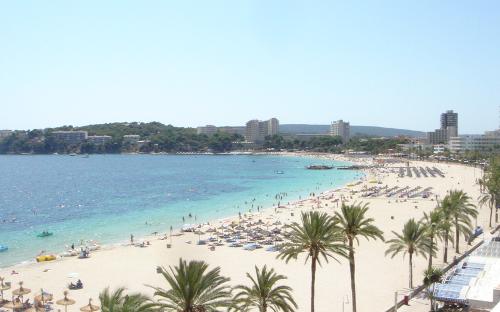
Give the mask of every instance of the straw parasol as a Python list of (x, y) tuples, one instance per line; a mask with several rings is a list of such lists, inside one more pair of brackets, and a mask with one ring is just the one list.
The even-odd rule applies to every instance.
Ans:
[(1, 300), (0, 302), (4, 302), (3, 291), (8, 290), (11, 288), (10, 284), (5, 284), (4, 281), (4, 277), (0, 277), (0, 292)]
[(23, 303), (21, 301), (17, 302), (10, 301), (3, 305), (4, 308), (15, 310), (18, 309), (22, 309), (23, 307)]
[(19, 296), (21, 299), (22, 301), (23, 296), (28, 294), (31, 293), (31, 290), (23, 287), (23, 283), (21, 280), (19, 283), (20, 287), (19, 288), (12, 291), (12, 294), (16, 296)]
[(80, 308), (80, 311), (85, 312), (92, 312), (99, 311), (100, 309), (100, 307), (95, 305), (92, 305), (92, 300), (90, 297), (88, 305), (84, 305), (86, 306)]
[(75, 300), (71, 299), (67, 297), (68, 291), (64, 291), (64, 298), (57, 301), (56, 300), (56, 304), (60, 305), (65, 306), (65, 311), (67, 311), (67, 306), (72, 305), (74, 305), (76, 303)]

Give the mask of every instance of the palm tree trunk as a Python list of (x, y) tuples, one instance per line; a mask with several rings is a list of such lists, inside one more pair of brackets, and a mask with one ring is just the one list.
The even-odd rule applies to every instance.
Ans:
[(412, 253), (409, 253), (409, 286), (412, 290), (413, 286), (413, 279), (412, 262)]
[(458, 220), (459, 219), (455, 218), (455, 250), (456, 254), (459, 254), (459, 233), (460, 235), (459, 231)]
[(489, 224), (490, 229), (492, 226), (492, 221), (493, 209), (493, 205), (490, 205), (490, 211)]
[(447, 263), (448, 247), (448, 230), (445, 231), (444, 244), (445, 242), (444, 247), (444, 251), (443, 262), (446, 263)]
[(267, 312), (267, 304), (265, 300), (262, 304), (261, 312)]
[(315, 299), (315, 280), (316, 268), (317, 256), (313, 256), (311, 260), (311, 301), (310, 306), (311, 304), (311, 312), (315, 312), (314, 311), (315, 303), (314, 305)]
[(349, 248), (350, 246), (349, 253), (350, 274), (351, 282), (352, 302), (352, 312), (356, 312), (356, 298), (355, 277), (355, 260), (353, 243), (353, 239), (349, 237)]
[(432, 266), (433, 255), (434, 239), (433, 235), (430, 236), (431, 240), (429, 248), (429, 257), (428, 264), (428, 268), (429, 270)]

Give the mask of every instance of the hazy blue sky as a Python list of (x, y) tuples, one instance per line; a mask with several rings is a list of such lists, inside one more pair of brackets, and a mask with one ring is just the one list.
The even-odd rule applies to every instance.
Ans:
[(69, 124), (78, 125), (117, 121), (158, 121), (180, 126), (214, 125), (239, 125), (250, 119), (276, 117), (283, 123), (309, 123), (322, 124), (342, 118), (356, 125), (374, 125), (422, 130), (431, 130), (439, 126), (439, 114), (448, 108), (459, 111), (460, 133), (477, 133), (497, 128), (499, 121), (500, 89), (500, 1), (283, 1), (273, 0), (251, 1), (236, 0), (220, 1), (87, 1), (0, 1), (0, 128), (34, 128)]

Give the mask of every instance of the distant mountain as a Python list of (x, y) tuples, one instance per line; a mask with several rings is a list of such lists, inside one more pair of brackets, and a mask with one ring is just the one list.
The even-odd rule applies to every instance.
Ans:
[[(425, 136), (425, 132), (411, 130), (391, 128), (380, 127), (372, 126), (359, 126), (351, 125), (351, 135), (361, 135), (387, 137), (392, 137), (401, 135), (415, 137), (421, 137)], [(328, 134), (330, 130), (330, 125), (320, 125), (298, 124), (280, 124), (280, 133), (299, 134)]]

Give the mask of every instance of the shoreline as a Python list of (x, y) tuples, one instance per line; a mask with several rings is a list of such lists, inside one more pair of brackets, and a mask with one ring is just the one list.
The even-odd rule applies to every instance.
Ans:
[[(19, 269), (40, 264), (36, 261), (36, 257), (42, 255), (53, 255), (57, 258), (49, 263), (56, 263), (77, 258), (77, 256), (62, 256), (69, 252), (67, 243), (59, 252), (54, 252), (46, 251), (33, 256), (32, 259), (22, 260), (16, 263), (0, 266), (0, 270), (11, 269)], [(347, 160), (341, 155), (334, 154), (312, 153), (295, 152), (291, 153), (287, 152), (272, 153), (265, 152), (257, 154), (231, 154), (234, 155), (273, 156), (292, 157), (296, 157), (346, 162), (350, 164), (359, 164), (353, 161)], [(102, 244), (99, 244), (99, 249), (92, 250), (91, 255), (102, 251), (111, 250), (118, 248), (130, 246), (130, 241), (126, 239)], [(195, 222), (196, 225), (208, 224), (218, 224), (229, 219), (233, 221), (238, 219), (238, 215), (232, 214), (217, 218), (210, 218), (201, 222)], [(331, 192), (343, 188), (348, 184), (360, 181), (367, 175), (363, 170), (355, 170), (361, 172), (362, 178), (357, 178), (342, 185), (339, 185), (332, 189), (328, 185), (324, 190), (320, 190), (320, 194)], [(134, 241), (151, 241), (155, 240), (162, 235), (168, 235), (168, 232), (158, 232), (157, 236), (152, 233), (134, 236)], [(312, 197), (307, 197), (289, 201), (287, 205), (293, 206), (301, 202), (313, 199)], [(260, 212), (269, 212), (277, 207), (272, 206), (268, 206), (260, 208)], [(182, 233), (181, 228), (173, 228), (173, 232)], [(89, 239), (83, 241), (91, 244), (96, 241)], [(95, 154), (98, 155), (129, 155), (127, 154)], [(248, 211), (241, 214), (254, 214), (256, 211), (249, 213)], [(75, 251), (82, 247), (75, 245)], [(69, 156), (67, 155), (52, 155), (55, 156)], [(186, 223), (193, 220), (186, 220)], [(202, 156), (206, 154), (196, 154)], [(44, 153), (39, 155), (46, 156)], [(148, 154), (138, 154), (141, 155), (150, 155)], [(170, 155), (179, 155), (177, 154), (167, 154)], [(166, 156), (166, 154), (157, 154)], [(221, 154), (212, 154), (215, 156)], [(183, 154), (178, 156), (185, 156)], [(321, 157), (326, 155), (328, 157)], [(284, 209), (282, 207), (278, 209)]]
[[(287, 263), (276, 258), (276, 254), (262, 249), (250, 251), (226, 245), (210, 250), (207, 245), (196, 245), (199, 236), (190, 232), (172, 238), (172, 248), (165, 247), (169, 240), (163, 241), (154, 236), (144, 236), (151, 238), (151, 245), (145, 248), (126, 246), (100, 250), (87, 259), (70, 258), (59, 261), (34, 264), (17, 268), (19, 274), (11, 275), (9, 269), (0, 269), (0, 274), (12, 282), (24, 281), (26, 286), (33, 289), (41, 287), (59, 296), (69, 283), (81, 279), (85, 285), (84, 289), (70, 292), (70, 297), (82, 305), (91, 297), (95, 299), (103, 288), (125, 287), (132, 292), (140, 292), (152, 296), (152, 291), (144, 284), (165, 287), (165, 281), (155, 271), (156, 267), (177, 265), (180, 258), (187, 260), (204, 260), (212, 268), (219, 266), (223, 276), (231, 278), (230, 285), (247, 284), (245, 272), (252, 272), (255, 266), (267, 265), (289, 278), (285, 283), (293, 289), (293, 294), (299, 306), (298, 311), (304, 311), (308, 305), (310, 269), (301, 258)], [(329, 190), (317, 195), (320, 199), (320, 206), (315, 198), (306, 198), (275, 213), (272, 208), (262, 209), (252, 220), (261, 219), (267, 223), (281, 222), (280, 227), (299, 220), (300, 213), (317, 209), (330, 215), (339, 210), (336, 205), (341, 199), (347, 203), (362, 202), (369, 205), (368, 216), (375, 219), (375, 224), (383, 231), (386, 240), (393, 238), (392, 231), (400, 232), (404, 223), (410, 218), (420, 219), (424, 212), (428, 212), (436, 206), (434, 195), (428, 198), (389, 198), (384, 195), (364, 198), (365, 190), (380, 187), (432, 187), (432, 194), (443, 197), (449, 189), (461, 188), (471, 196), (476, 205), (479, 189), (474, 179), (478, 177), (476, 168), (461, 165), (413, 162), (409, 166), (436, 166), (445, 173), (445, 177), (398, 177), (396, 168), (403, 165), (399, 163), (385, 167), (362, 170), (365, 175), (362, 183)], [(358, 304), (359, 311), (383, 311), (394, 302), (394, 292), (398, 291), (401, 296), (410, 292), (408, 288), (408, 259), (398, 256), (394, 258), (386, 257), (384, 251), (388, 248), (384, 241), (360, 240), (360, 244), (356, 249)], [(331, 262), (318, 268), (316, 284), (317, 312), (323, 312), (341, 309), (350, 293), (349, 272), (348, 262), (342, 258), (339, 263)], [(414, 284), (420, 284), (423, 270), (427, 267), (427, 260), (417, 256), (414, 260)], [(489, 208), (479, 208), (478, 224), (487, 231)], [(435, 265), (443, 267), (441, 243), (438, 257), (434, 259)], [(461, 250), (465, 251), (470, 247), (461, 239)], [(448, 250), (450, 260), (455, 256), (454, 247)], [(224, 218), (217, 221), (229, 223), (231, 218)], [(68, 311), (78, 311), (73, 306)], [(370, 161), (361, 158), (360, 162)], [(349, 309), (348, 302), (344, 308)]]

